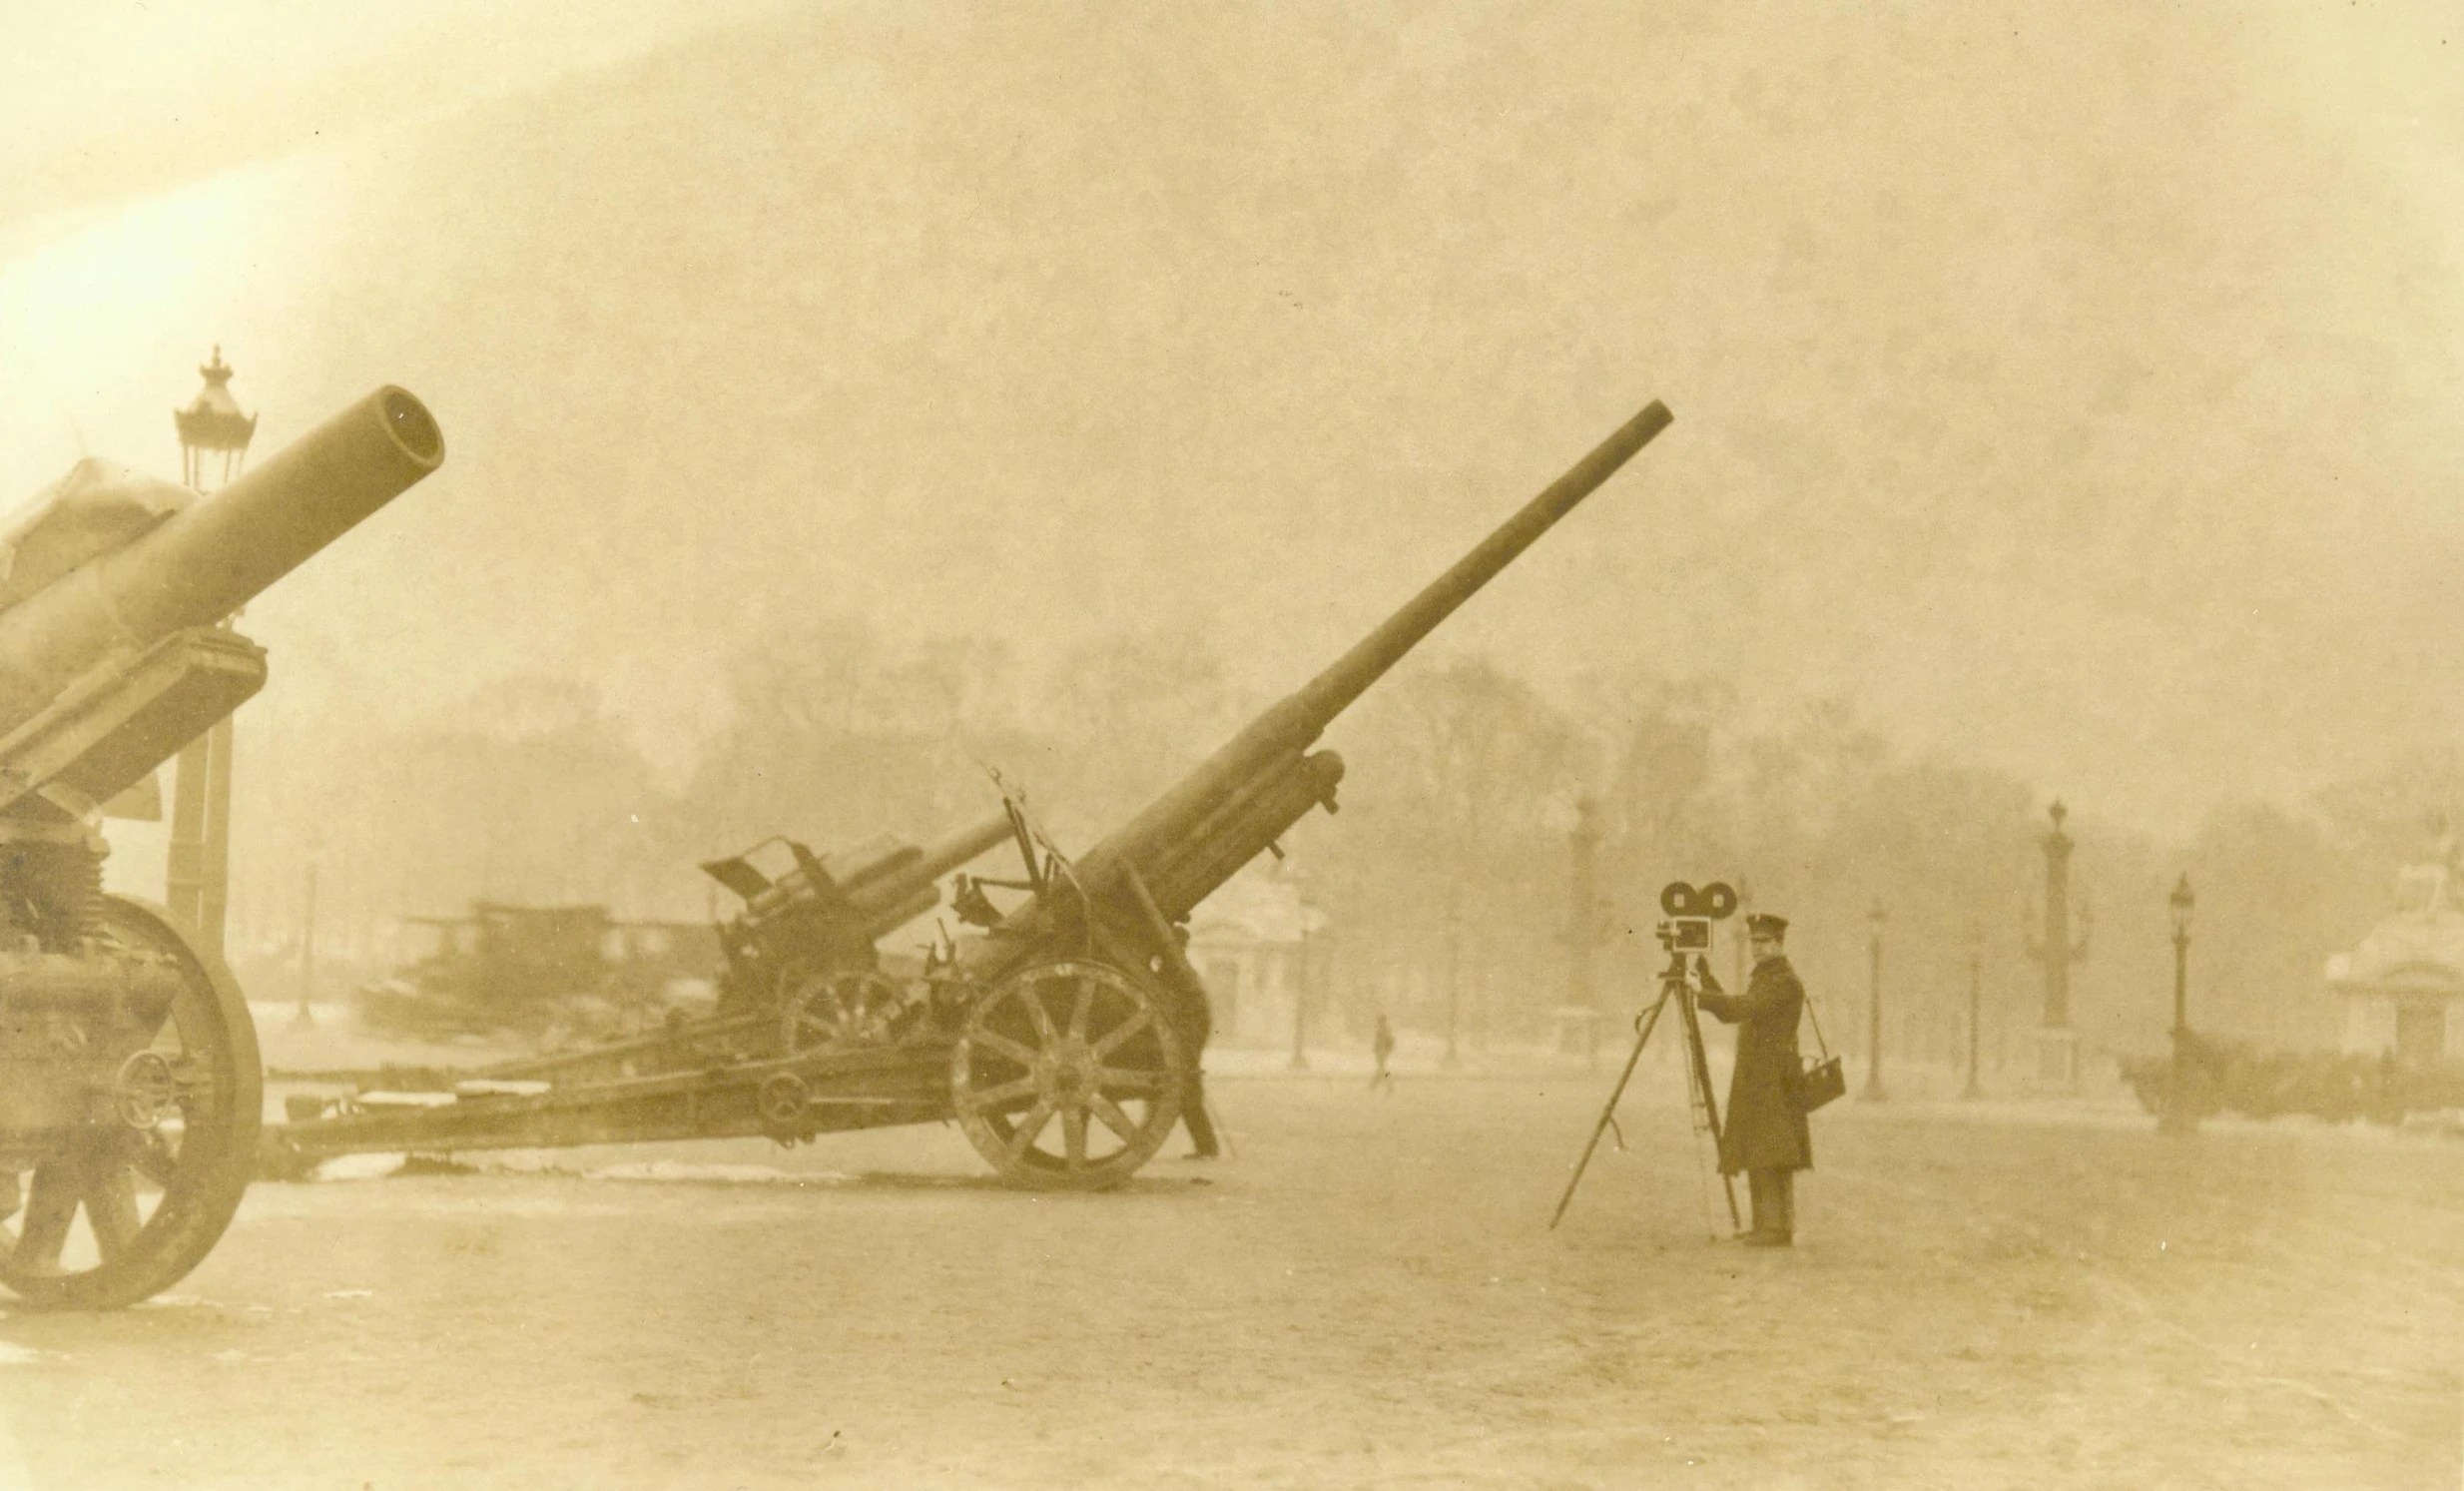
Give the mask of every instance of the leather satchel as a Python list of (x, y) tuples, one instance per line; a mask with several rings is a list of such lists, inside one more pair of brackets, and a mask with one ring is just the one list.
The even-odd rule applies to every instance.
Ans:
[(1807, 1058), (1797, 1088), (1798, 1111), (1809, 1115), (1829, 1103), (1846, 1095), (1846, 1082), (1841, 1059), (1833, 1056), (1819, 1060)]
[(1812, 1001), (1809, 995), (1802, 1006), (1811, 1022), (1821, 1054), (1820, 1058), (1806, 1058), (1796, 1086), (1796, 1102), (1799, 1113), (1809, 1115), (1846, 1094), (1846, 1082), (1842, 1060), (1830, 1053), (1821, 1032)]

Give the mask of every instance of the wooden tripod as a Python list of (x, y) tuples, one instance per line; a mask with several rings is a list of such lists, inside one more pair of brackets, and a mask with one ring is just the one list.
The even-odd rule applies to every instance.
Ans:
[[(1671, 947), (1669, 965), (1661, 972), (1659, 997), (1635, 1018), (1636, 1041), (1551, 1217), (1548, 1228), (1554, 1229), (1564, 1214), (1603, 1133), (1614, 1132), (1618, 1149), (1626, 1147), (1615, 1118), (1616, 1109), (1661, 1015), (1674, 1003), (1686, 1048), (1690, 1107), (1698, 1107), (1716, 1145), (1722, 1135), (1721, 1121), (1712, 1086), (1689, 975), (1686, 954)], [(1743, 1226), (1731, 1177), (1723, 1172), (1722, 1185), (1733, 1226)]]

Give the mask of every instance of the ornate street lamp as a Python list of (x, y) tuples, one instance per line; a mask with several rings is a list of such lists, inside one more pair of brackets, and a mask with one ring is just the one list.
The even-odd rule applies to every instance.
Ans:
[(1870, 967), (1869, 996), (1869, 1045), (1867, 1081), (1860, 1095), (1860, 1101), (1883, 1101), (1886, 1097), (1881, 1077), (1883, 928), (1887, 919), (1886, 911), (1878, 897), (1868, 915)]
[[(243, 413), (228, 386), (235, 371), (222, 362), (218, 345), (209, 364), (199, 368), (206, 383), (189, 407), (173, 411), (184, 458), (183, 483), (200, 492), (215, 490), (239, 474), (257, 425), (257, 416)], [(219, 456), (219, 472), (212, 469)]]
[[(177, 758), (166, 890), (170, 909), (197, 930), (207, 950), (219, 957), (223, 954), (228, 886), (229, 826), (233, 740), (233, 723), (228, 715), (181, 751)], [(218, 345), (210, 363), (199, 368), (206, 383), (188, 407), (173, 411), (182, 451), (184, 483), (202, 494), (215, 490), (241, 472), (258, 418), (241, 410), (229, 387), (234, 371), (222, 361)]]
[(2186, 1048), (2190, 1035), (2186, 1020), (2186, 961), (2194, 903), (2194, 895), (2184, 872), (2168, 898), (2175, 957), (2171, 1043), (2171, 1070), (2166, 1111), (2159, 1120), (2159, 1130), (2185, 1134), (2195, 1130), (2197, 1122), (2187, 1092), (2188, 1066)]

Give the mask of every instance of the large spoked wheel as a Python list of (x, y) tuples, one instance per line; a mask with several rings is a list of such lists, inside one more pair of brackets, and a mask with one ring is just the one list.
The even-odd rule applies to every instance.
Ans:
[(13, 1175), (20, 1205), (0, 1228), (0, 1283), (33, 1307), (106, 1310), (130, 1304), (168, 1288), (200, 1263), (228, 1227), (250, 1180), (262, 1119), (262, 1073), (254, 1028), (240, 988), (220, 960), (198, 951), (159, 908), (113, 896), (102, 903), (103, 938), (118, 950), (153, 952), (172, 960), (183, 985), (149, 1047), (123, 1062), (113, 1122), (89, 1127), (29, 1171)]
[(1097, 1189), (1122, 1183), (1157, 1152), (1178, 1118), (1189, 1068), (1157, 998), (1143, 982), (1112, 966), (1090, 961), (1065, 961), (1023, 969), (1002, 980), (970, 1012), (952, 1054), (951, 1089), (956, 1118), (972, 1143), (1005, 1179), (1034, 1187)]
[(908, 1003), (898, 983), (875, 972), (843, 972), (825, 976), (798, 968), (781, 980), (780, 1032), (782, 1050), (790, 1054), (820, 1049), (891, 1045), (903, 1038), (915, 1026), (922, 1007)]

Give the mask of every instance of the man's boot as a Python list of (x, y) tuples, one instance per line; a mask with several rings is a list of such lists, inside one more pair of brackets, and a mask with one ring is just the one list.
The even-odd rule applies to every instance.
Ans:
[(1219, 1141), (1211, 1117), (1207, 1111), (1201, 1076), (1194, 1068), (1184, 1091), (1182, 1120), (1192, 1140), (1191, 1158), (1216, 1158), (1219, 1153)]
[(1748, 1173), (1753, 1219), (1753, 1228), (1739, 1236), (1739, 1242), (1749, 1246), (1789, 1246), (1792, 1240), (1788, 1210), (1788, 1190), (1789, 1171), (1753, 1168)]
[(1783, 1169), (1776, 1172), (1774, 1194), (1777, 1206), (1776, 1229), (1785, 1240), (1793, 1242), (1794, 1219), (1793, 1190), (1794, 1170)]

